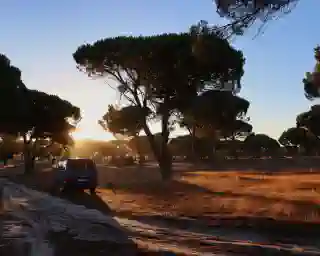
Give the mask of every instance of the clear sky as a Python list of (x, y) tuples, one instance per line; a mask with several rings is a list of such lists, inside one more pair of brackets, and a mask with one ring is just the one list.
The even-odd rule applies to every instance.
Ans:
[[(82, 0), (55, 1), (43, 0), (9, 0), (0, 2), (1, 11), (0, 20), (1, 28), (0, 51), (8, 56), (22, 71), (24, 81), (29, 88), (34, 88), (59, 95), (81, 108), (84, 114), (77, 137), (88, 137), (110, 139), (111, 137), (98, 126), (97, 121), (107, 109), (107, 105), (116, 102), (117, 93), (101, 80), (92, 80), (77, 71), (75, 63), (72, 58), (72, 54), (82, 43), (95, 41), (101, 38), (119, 35), (147, 35), (165, 32), (179, 32), (188, 30), (189, 26), (201, 20), (206, 20), (213, 24), (223, 23), (216, 13), (215, 8), (211, 0), (110, 0), (96, 0), (92, 1)], [(304, 98), (302, 80), (305, 72), (314, 69), (313, 49), (320, 41), (320, 34), (317, 16), (320, 9), (320, 0), (302, 0), (292, 13), (277, 21), (271, 22), (266, 28), (265, 33), (253, 40), (254, 32), (234, 41), (235, 46), (243, 50), (246, 57), (245, 73), (241, 95), (251, 101), (249, 114), (256, 132), (266, 133), (277, 138), (284, 129), (294, 125), (296, 115), (300, 112), (307, 110), (311, 103)]]

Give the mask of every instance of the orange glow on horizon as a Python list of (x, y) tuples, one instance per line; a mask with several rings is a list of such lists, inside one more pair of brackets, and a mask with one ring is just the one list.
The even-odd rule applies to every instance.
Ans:
[(107, 132), (102, 129), (95, 129), (96, 127), (89, 128), (85, 129), (85, 127), (79, 127), (81, 128), (77, 128), (71, 135), (76, 141), (79, 140), (89, 139), (94, 140), (101, 140), (106, 141), (113, 140), (115, 139), (113, 135), (111, 133)]

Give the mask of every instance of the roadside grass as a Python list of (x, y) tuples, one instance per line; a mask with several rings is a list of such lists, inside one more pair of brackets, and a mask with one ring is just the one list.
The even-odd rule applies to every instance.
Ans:
[[(92, 199), (89, 205), (90, 199), (89, 195), (82, 203), (81, 198), (74, 203), (86, 204), (90, 208), (94, 207), (95, 200), (101, 202), (96, 208), (101, 208), (101, 204), (106, 204), (113, 215), (131, 218), (147, 216), (158, 216), (174, 218), (188, 217), (197, 220), (202, 220), (207, 224), (215, 226), (255, 226), (267, 228), (271, 225), (280, 227), (279, 221), (285, 225), (285, 229), (296, 224), (304, 230), (308, 228), (320, 233), (320, 209), (319, 205), (320, 181), (320, 172), (296, 169), (291, 172), (287, 169), (283, 172), (271, 172), (251, 169), (247, 171), (223, 170), (193, 170), (189, 168), (185, 169), (181, 168), (175, 172), (175, 178), (169, 182), (162, 182), (157, 167), (132, 167), (116, 168), (108, 166), (99, 166), (99, 176), (100, 184), (97, 190), (97, 200)], [(14, 181), (24, 184), (31, 188), (49, 192), (53, 179), (53, 173), (47, 168), (38, 168), (38, 172), (34, 175), (29, 177), (12, 175)]]
[[(248, 172), (210, 170), (202, 171), (179, 171), (172, 182), (162, 183), (157, 171), (150, 168), (124, 168), (120, 169), (105, 167), (101, 174), (100, 196), (105, 200), (114, 211), (125, 211), (134, 214), (154, 214), (188, 216), (200, 216), (265, 217), (275, 219), (314, 222), (320, 222), (320, 173), (304, 173), (302, 169), (298, 172), (272, 173), (266, 174), (252, 170)], [(110, 188), (110, 182), (116, 191), (115, 195)]]

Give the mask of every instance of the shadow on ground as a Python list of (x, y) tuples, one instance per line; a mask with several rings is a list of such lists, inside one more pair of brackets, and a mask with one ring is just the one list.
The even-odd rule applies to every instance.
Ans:
[[(243, 198), (253, 200), (262, 201), (270, 205), (278, 202), (290, 205), (295, 211), (314, 212), (320, 216), (320, 210), (318, 204), (304, 201), (272, 198), (263, 195), (247, 194), (237, 193), (233, 191), (213, 191), (198, 185), (176, 180), (167, 183), (159, 182), (154, 182), (122, 184), (116, 184), (115, 187), (116, 192), (122, 193), (146, 195), (154, 200), (154, 204), (158, 199), (167, 201), (169, 204), (173, 199), (178, 201), (184, 198), (186, 193), (193, 194), (197, 193), (208, 198), (230, 197), (231, 198)], [(300, 238), (302, 233), (304, 238), (313, 241), (320, 239), (320, 225), (316, 223), (301, 222), (289, 221), (282, 221), (265, 218), (241, 217), (232, 218), (222, 217), (199, 217), (193, 216), (193, 223), (203, 221), (203, 227), (211, 228), (218, 227), (228, 228), (232, 229), (236, 228), (243, 229), (253, 229), (259, 233), (263, 232), (270, 235), (277, 234), (274, 239), (278, 237)], [(90, 209), (96, 209), (106, 214), (113, 215), (110, 207), (97, 195), (92, 195), (82, 192), (71, 193), (62, 194), (61, 197), (66, 199), (73, 203), (85, 206)], [(32, 188), (39, 190), (48, 191), (52, 177), (52, 172), (42, 172), (35, 177), (24, 177), (21, 182)], [(168, 225), (188, 226), (193, 224), (189, 221), (187, 222), (180, 218), (165, 218), (162, 216), (132, 216), (129, 212), (122, 215), (128, 214), (132, 218), (138, 218), (139, 221), (146, 223), (157, 218)], [(63, 234), (56, 239), (68, 240)], [(200, 202), (194, 202), (194, 208)], [(71, 243), (66, 242), (66, 245)]]
[[(94, 228), (99, 229), (98, 225), (104, 225), (100, 227), (111, 231), (111, 236), (115, 236), (115, 241), (109, 240), (111, 241), (97, 241), (79, 240), (74, 238), (74, 234), (72, 230), (73, 227), (70, 227), (71, 233), (67, 231), (59, 232), (49, 232), (47, 238), (54, 247), (54, 255), (60, 256), (75, 255), (83, 256), (86, 255), (93, 255), (97, 256), (101, 255), (170, 255), (169, 252), (161, 250), (157, 251), (151, 251), (145, 248), (141, 248), (131, 239), (129, 232), (118, 223), (116, 219), (113, 220), (114, 222), (112, 226), (96, 223), (94, 219), (92, 221), (93, 229), (89, 235), (94, 236)], [(65, 191), (57, 195), (55, 195), (72, 203), (84, 206), (89, 209), (95, 209), (107, 215), (111, 215), (111, 210), (106, 203), (102, 201), (100, 197), (94, 194), (92, 195), (86, 193), (82, 191)], [(39, 185), (33, 177), (21, 175), (11, 179), (11, 181), (22, 184), (31, 189), (39, 189)], [(20, 256), (16, 253), (15, 244), (9, 242), (8, 246), (2, 249), (9, 255), (7, 252), (11, 251), (15, 252), (14, 255)], [(24, 250), (30, 250), (30, 246), (26, 244)], [(42, 186), (44, 193), (45, 191), (45, 186)], [(119, 229), (114, 228), (114, 226), (119, 226)], [(120, 240), (116, 239), (120, 237), (122, 238)], [(88, 223), (84, 223), (84, 225), (88, 225)], [(20, 254), (24, 256), (27, 254)], [(0, 216), (0, 222), (1, 220), (1, 214)]]
[[(299, 157), (295, 157), (289, 158), (285, 157), (263, 158), (250, 158), (228, 159), (216, 159), (212, 161), (197, 163), (190, 168), (184, 168), (185, 171), (199, 171), (234, 171), (253, 172), (274, 173), (283, 172), (287, 173), (289, 172), (294, 174), (298, 172), (305, 173), (316, 172), (320, 172), (319, 166), (320, 166), (320, 157), (305, 157), (301, 156)], [(303, 170), (303, 172), (300, 171)]]
[(112, 215), (112, 211), (108, 205), (96, 194), (91, 194), (84, 192), (86, 191), (78, 190), (73, 190), (71, 191), (62, 191), (58, 196), (71, 202), (75, 204), (82, 205), (89, 209), (95, 209), (107, 215)]
[(181, 198), (187, 195), (199, 193), (207, 197), (209, 196), (216, 197), (224, 197), (241, 198), (262, 201), (269, 204), (280, 203), (289, 204), (293, 204), (299, 207), (307, 208), (311, 210), (320, 210), (318, 203), (310, 202), (302, 200), (288, 199), (272, 197), (266, 195), (246, 193), (238, 193), (231, 190), (221, 191), (215, 191), (193, 183), (189, 183), (184, 181), (178, 180), (173, 180), (166, 183), (161, 182), (155, 183), (142, 183), (117, 185), (114, 187), (115, 191), (128, 193), (133, 194), (141, 194), (151, 196), (157, 199), (167, 199), (169, 200)]

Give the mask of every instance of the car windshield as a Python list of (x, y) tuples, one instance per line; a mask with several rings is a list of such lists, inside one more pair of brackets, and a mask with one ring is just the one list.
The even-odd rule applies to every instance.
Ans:
[(77, 159), (75, 160), (68, 160), (67, 164), (67, 168), (76, 169), (86, 170), (89, 169), (94, 169), (94, 164), (92, 160), (86, 159)]

